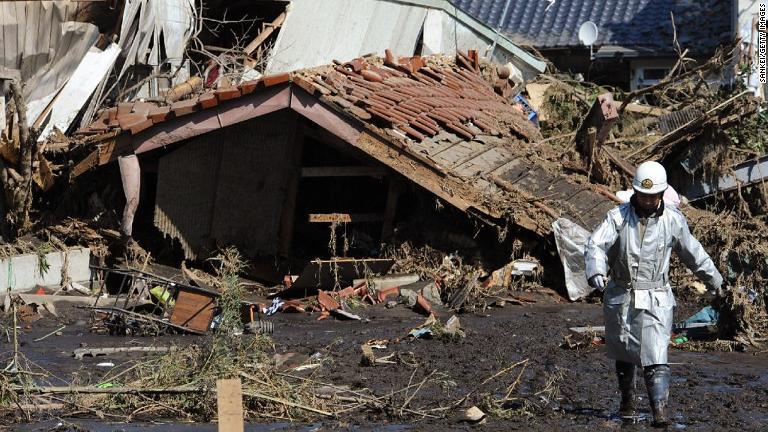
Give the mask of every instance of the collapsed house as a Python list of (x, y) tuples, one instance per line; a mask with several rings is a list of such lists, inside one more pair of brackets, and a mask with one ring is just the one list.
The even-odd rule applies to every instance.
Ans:
[[(565, 215), (591, 230), (615, 202), (606, 190), (563, 173), (546, 144), (534, 144), (541, 139), (538, 129), (518, 107), (495, 92), (494, 87), (483, 78), (475, 52), (455, 61), (444, 57), (358, 58), (351, 62), (266, 77), (228, 88), (221, 88), (163, 107), (147, 103), (122, 104), (104, 111), (98, 120), (79, 132), (95, 150), (73, 168), (75, 178), (97, 166), (118, 160), (128, 204), (122, 227), (129, 234), (136, 207), (154, 207), (153, 221), (161, 232), (179, 240), (187, 258), (204, 257), (219, 244), (235, 244), (251, 255), (288, 255), (305, 223), (375, 223), (384, 242), (391, 236), (397, 213), (400, 182), (412, 182), (455, 208), (493, 224), (508, 220), (542, 236), (550, 232), (553, 220)], [(333, 187), (366, 195), (355, 203), (335, 193), (327, 179), (334, 178)], [(148, 190), (154, 201), (139, 200), (139, 190)], [(484, 72), (497, 74), (495, 67), (486, 67)], [(545, 201), (532, 198), (546, 193)]]
[[(579, 300), (592, 292), (584, 276), (584, 242), (609, 209), (627, 199), (635, 164), (654, 159), (666, 165), (691, 228), (733, 287), (720, 302), (719, 342), (729, 350), (763, 342), (768, 331), (768, 230), (765, 223), (766, 111), (750, 95), (756, 89), (724, 86), (707, 78), (732, 72), (733, 53), (720, 48), (712, 58), (691, 68), (684, 53), (658, 83), (642, 80), (630, 94), (545, 69), (545, 62), (513, 44), (510, 37), (441, 0), (308, 0), (255, 2), (127, 0), (120, 2), (0, 2), (1, 86), (0, 176), (12, 211), (0, 214), (16, 233), (0, 240), (0, 272), (4, 317), (12, 320), (13, 353), (0, 377), (3, 398), (31, 418), (27, 410), (86, 408), (96, 416), (123, 414), (209, 420), (228, 394), (246, 396), (247, 417), (298, 420), (297, 411), (332, 417), (356, 409), (402, 422), (404, 412), (442, 420), (471, 399), (484, 400), (495, 414), (530, 421), (528, 406), (570, 414), (558, 393), (563, 374), (548, 360), (525, 372), (529, 360), (517, 357), (533, 345), (550, 358), (551, 340), (571, 317), (541, 325), (557, 308), (545, 307), (540, 315), (511, 310), (520, 321), (482, 323), (490, 329), (536, 328), (512, 354), (514, 363), (480, 382), (496, 389), (482, 394), (474, 381), (457, 403), (425, 411), (408, 405), (434, 374), (436, 397), (444, 400), (450, 376), (431, 371), (418, 383), (416, 373), (425, 363), (402, 349), (381, 357), (373, 351), (426, 337), (455, 342), (466, 336), (456, 313), (548, 301)], [(277, 312), (312, 313), (312, 318), (370, 322), (400, 304), (428, 318), (415, 329), (393, 311), (388, 339), (367, 339), (380, 333), (372, 324), (321, 349), (288, 371), (314, 370), (336, 362), (332, 346), (361, 357), (361, 368), (394, 364), (414, 368), (406, 387), (380, 397), (344, 365), (325, 382), (283, 373), (282, 364), (296, 352), (266, 356), (272, 340), (243, 333), (269, 334), (292, 317), (268, 318)], [(64, 374), (51, 374), (24, 357), (30, 348), (55, 361), (65, 358), (52, 340), (66, 328), (74, 338), (58, 340), (79, 361), (85, 356), (170, 353), (160, 359), (131, 359), (127, 370), (108, 361), (94, 364), (111, 372), (80, 374), (89, 364), (76, 364), (72, 381)], [(135, 337), (175, 334), (211, 335), (205, 338), (148, 338), (138, 342), (179, 341), (182, 346), (88, 346), (86, 332)], [(703, 286), (673, 261), (671, 281), (687, 306), (702, 302)], [(588, 349), (602, 342), (592, 326), (570, 328), (562, 348)], [(573, 29), (572, 2), (538, 2), (557, 11), (557, 29)], [(711, 335), (714, 308), (706, 308), (687, 321)], [(302, 352), (316, 345), (320, 327), (297, 333)], [(582, 321), (599, 317), (599, 309), (585, 305), (566, 308)], [(28, 325), (45, 314), (58, 318), (52, 332)], [(56, 315), (56, 302), (82, 305), (71, 315)], [(600, 47), (601, 55), (629, 53), (628, 47)], [(617, 60), (608, 70), (627, 72), (626, 64)], [(502, 2), (484, 2), (493, 17)], [(686, 332), (669, 341), (679, 346), (687, 342)], [(631, 1), (634, 13), (651, 3)], [(473, 422), (486, 416), (474, 406)], [(343, 391), (344, 376), (355, 381)]]
[[(139, 100), (161, 105), (188, 98), (203, 91), (240, 86), (267, 76), (328, 64), (335, 58), (352, 58), (391, 47), (399, 54), (429, 54), (494, 45), (487, 55), (507, 64), (517, 81), (543, 71), (546, 64), (445, 1), (337, 1), (332, 8), (310, 1), (262, 1), (245, 4), (212, 1), (201, 4), (187, 0), (161, 1), (129, 0), (121, 2), (17, 2), (0, 4), (0, 41), (4, 48), (0, 76), (3, 92), (0, 102), (2, 142), (1, 148), (9, 178), (5, 191), (28, 191), (24, 147), (33, 147), (34, 161), (28, 170), (39, 191), (56, 195), (61, 192), (72, 167), (89, 144), (71, 141), (72, 132), (92, 124), (104, 108)], [(259, 238), (248, 251), (274, 253), (290, 249), (290, 234), (250, 234)], [(26, 106), (25, 135), (14, 121), (19, 103)], [(19, 102), (9, 89), (12, 81), (24, 88)], [(35, 136), (39, 145), (22, 143), (24, 136)], [(328, 11), (348, 10), (350, 14), (340, 18)], [(310, 21), (319, 27), (314, 33), (305, 31)], [(196, 255), (191, 246), (185, 246), (185, 256)], [(274, 220), (265, 226), (264, 233), (277, 226)], [(282, 206), (282, 194), (274, 199), (277, 207)], [(226, 239), (240, 238), (238, 233), (228, 233)], [(101, 209), (102, 203), (90, 203)], [(167, 187), (167, 177), (160, 183)]]

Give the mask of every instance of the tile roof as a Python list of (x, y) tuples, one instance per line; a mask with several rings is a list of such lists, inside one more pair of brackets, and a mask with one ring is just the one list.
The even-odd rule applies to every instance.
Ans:
[(471, 140), (481, 135), (511, 138), (535, 141), (541, 138), (539, 131), (515, 105), (496, 93), (493, 86), (480, 75), (480, 66), (474, 53), (457, 55), (457, 64), (441, 56), (427, 57), (406, 57), (395, 59), (389, 51), (384, 61), (374, 58), (358, 59), (328, 68), (311, 70), (294, 75), (293, 82), (330, 104), (334, 105), (353, 117), (388, 130), (390, 136), (397, 138), (407, 137), (420, 143), (445, 131), (466, 140)]
[(582, 46), (577, 36), (580, 25), (586, 21), (593, 21), (600, 31), (596, 45), (612, 45), (642, 47), (660, 52), (672, 52), (673, 35), (670, 13), (674, 14), (678, 37), (681, 47), (690, 49), (692, 54), (710, 55), (718, 45), (731, 40), (731, 2), (712, 0), (693, 1), (687, 0), (512, 0), (505, 18), (502, 14), (507, 0), (450, 0), (458, 7), (494, 29), (501, 25), (502, 31), (515, 42), (543, 48)]
[(164, 106), (148, 102), (139, 102), (121, 103), (117, 106), (104, 110), (100, 114), (92, 123), (75, 132), (79, 135), (98, 134), (114, 131), (120, 131), (134, 135), (152, 127), (153, 125), (199, 111), (214, 107), (223, 102), (251, 94), (257, 90), (288, 82), (291, 74), (284, 73), (263, 77), (257, 80), (247, 81), (236, 86), (211, 90), (202, 94)]
[(217, 89), (165, 106), (145, 102), (123, 103), (103, 111), (93, 123), (77, 132), (81, 134), (102, 133), (118, 129), (131, 134), (137, 134), (159, 123), (213, 107), (232, 99), (236, 99), (262, 89), (289, 81), (359, 121), (389, 130), (390, 137), (407, 142), (411, 140), (422, 141), (445, 131), (467, 140), (483, 135), (518, 138), (533, 142), (540, 138), (540, 133), (519, 108), (496, 93), (493, 86), (481, 76), (479, 60), (474, 52), (457, 56), (458, 64), (441, 57), (407, 57), (396, 59), (390, 54), (386, 59), (370, 58), (358, 58), (346, 63), (310, 69), (292, 74), (271, 75), (233, 87)]
[[(231, 120), (208, 123), (201, 116), (195, 134), (164, 135), (166, 130), (195, 129), (185, 118), (211, 113), (215, 117), (224, 116), (230, 106), (233, 110), (256, 110), (245, 98), (283, 95), (285, 102), (275, 101), (275, 107), (285, 103), (298, 112), (310, 100), (320, 106), (322, 111), (362, 126), (349, 143), (385, 165), (464, 211), (500, 218), (512, 211), (514, 223), (536, 232), (547, 233), (554, 219), (564, 215), (592, 230), (615, 203), (596, 187), (563, 172), (558, 153), (541, 141), (540, 132), (519, 108), (499, 94), (509, 94), (509, 81), (497, 78), (497, 70), (480, 64), (477, 53), (460, 54), (454, 59), (441, 56), (394, 58), (389, 51), (384, 59), (368, 57), (288, 74), (269, 76), (228, 89), (220, 89), (163, 107), (141, 102), (122, 104), (104, 111), (96, 122), (80, 133), (98, 134), (94, 141), (107, 140), (74, 168), (75, 176), (114, 159), (123, 151), (139, 153), (201, 133), (236, 122)], [(116, 137), (129, 138), (120, 142)], [(170, 121), (182, 116), (179, 122)]]

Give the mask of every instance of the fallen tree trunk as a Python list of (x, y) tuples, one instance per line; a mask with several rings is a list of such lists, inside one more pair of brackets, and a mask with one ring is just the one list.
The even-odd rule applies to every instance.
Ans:
[[(116, 387), (103, 388), (88, 386), (63, 386), (31, 387), (13, 386), (9, 389), (17, 393), (36, 394), (115, 394), (126, 395), (169, 394), (200, 393), (205, 393), (215, 391), (215, 388), (207, 388), (184, 386), (179, 386), (163, 388)], [(257, 392), (247, 391), (243, 391), (243, 395), (272, 402), (283, 405), (301, 409), (325, 416), (333, 416), (333, 413), (328, 412), (293, 402), (283, 399), (270, 396)]]
[(20, 386), (14, 386), (10, 389), (17, 393), (40, 394), (169, 394), (192, 393), (206, 392), (211, 390), (196, 387), (182, 386), (162, 388), (113, 387), (103, 388), (88, 386), (63, 386), (31, 387), (27, 388)]

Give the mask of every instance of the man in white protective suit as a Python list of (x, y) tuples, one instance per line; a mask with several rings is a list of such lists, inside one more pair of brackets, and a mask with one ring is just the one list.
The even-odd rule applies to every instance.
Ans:
[[(616, 369), (621, 396), (620, 415), (628, 417), (635, 416), (634, 394), (636, 366), (642, 366), (655, 426), (662, 426), (669, 423), (667, 402), (671, 372), (666, 360), (673, 319), (673, 308), (676, 304), (668, 279), (670, 257), (673, 250), (677, 253), (682, 262), (704, 282), (712, 295), (719, 293), (723, 280), (710, 257), (690, 232), (686, 219), (676, 206), (665, 204), (662, 197), (667, 187), (666, 171), (660, 163), (649, 161), (641, 164), (637, 169), (632, 184), (635, 192), (630, 201), (609, 211), (605, 219), (590, 236), (585, 249), (586, 275), (591, 286), (604, 292), (603, 303), (606, 334), (606, 347), (608, 356), (616, 361)], [(606, 279), (610, 268), (611, 280)]]

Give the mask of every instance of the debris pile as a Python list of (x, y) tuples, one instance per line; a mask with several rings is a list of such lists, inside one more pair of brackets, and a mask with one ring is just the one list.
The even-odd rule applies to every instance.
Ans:
[[(645, 160), (657, 160), (666, 165), (672, 183), (683, 198), (681, 206), (693, 233), (705, 247), (726, 279), (730, 290), (728, 298), (721, 306), (727, 311), (721, 318), (721, 337), (739, 338), (753, 345), (766, 338), (767, 312), (765, 281), (768, 276), (768, 251), (765, 247), (767, 196), (760, 170), (765, 150), (763, 143), (768, 130), (765, 106), (744, 89), (739, 80), (726, 80), (735, 50), (728, 46), (720, 48), (712, 58), (702, 64), (690, 66), (693, 61), (682, 56), (666, 77), (655, 85), (617, 96), (623, 100), (618, 106), (619, 122), (588, 155), (579, 150), (583, 144), (579, 135), (589, 117), (583, 114), (598, 95), (611, 89), (563, 75), (542, 75), (526, 87), (529, 98), (540, 101), (540, 124), (545, 141), (563, 149), (563, 166), (588, 173), (590, 181), (604, 184), (620, 196), (630, 185), (634, 165)], [(694, 280), (688, 272), (673, 269), (682, 282)], [(749, 291), (759, 294), (750, 301), (746, 301)]]

